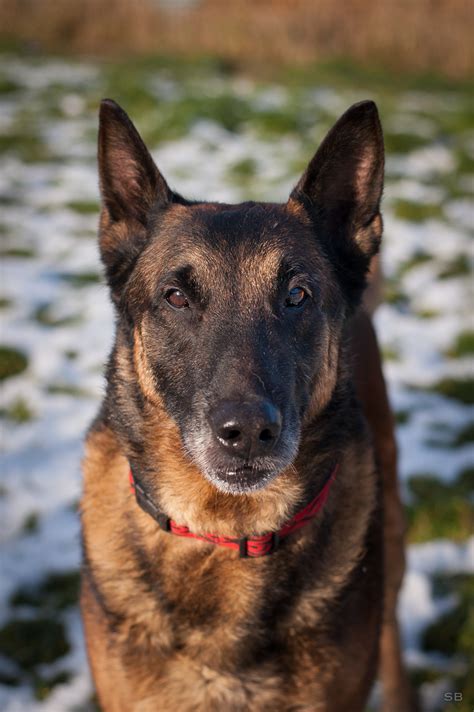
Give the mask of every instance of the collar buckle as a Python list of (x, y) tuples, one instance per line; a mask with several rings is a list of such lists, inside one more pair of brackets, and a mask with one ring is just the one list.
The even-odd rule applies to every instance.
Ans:
[(242, 558), (247, 558), (248, 556), (248, 552), (247, 547), (248, 539), (247, 537), (243, 537), (237, 540), (239, 547), (239, 557)]
[(281, 539), (279, 532), (273, 532), (272, 534), (271, 541), (271, 545), (266, 555), (272, 554), (273, 553), (278, 549), (280, 545)]

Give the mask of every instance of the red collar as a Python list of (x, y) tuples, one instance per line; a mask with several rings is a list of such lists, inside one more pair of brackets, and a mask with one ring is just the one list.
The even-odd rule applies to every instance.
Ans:
[(281, 540), (304, 526), (314, 518), (323, 507), (327, 499), (331, 485), (335, 478), (339, 466), (337, 463), (328, 476), (324, 484), (316, 496), (302, 509), (291, 518), (276, 532), (271, 532), (260, 535), (238, 538), (225, 537), (212, 534), (194, 534), (186, 526), (178, 524), (164, 514), (155, 504), (146, 492), (130, 469), (129, 475), (130, 485), (139, 506), (153, 518), (163, 530), (182, 537), (192, 538), (239, 551), (240, 557), (249, 557), (254, 558), (264, 556), (273, 553), (279, 546)]

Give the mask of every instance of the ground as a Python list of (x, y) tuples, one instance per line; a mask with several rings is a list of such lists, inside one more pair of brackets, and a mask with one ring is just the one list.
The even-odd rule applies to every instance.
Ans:
[(103, 365), (112, 341), (113, 315), (101, 273), (95, 238), (98, 214), (98, 195), (95, 150), (98, 99), (107, 95), (119, 101), (132, 115), (172, 187), (188, 197), (230, 201), (252, 199), (284, 200), (331, 123), (353, 102), (370, 97), (379, 103), (388, 151), (383, 262), (386, 279), (385, 301), (375, 316), (398, 427), (402, 488), (409, 524), (408, 570), (400, 602), (405, 654), (427, 712), (472, 710), (473, 700), (474, 620), (472, 606), (474, 575), (473, 498), (474, 382), (472, 372), (474, 330), (469, 279), (474, 219), (473, 206), (474, 134), (469, 90), (434, 80), (406, 81), (340, 64), (285, 74), (273, 82), (245, 79), (216, 63), (151, 60), (119, 65), (9, 55), (0, 58), (0, 247), (2, 258), (0, 377), (2, 384), (1, 423), (4, 449), (0, 483), (2, 566), (0, 589), (0, 708), (6, 712), (84, 712), (94, 709), (77, 606), (79, 535), (77, 505), (81, 489), (80, 465), (83, 436), (103, 394)]

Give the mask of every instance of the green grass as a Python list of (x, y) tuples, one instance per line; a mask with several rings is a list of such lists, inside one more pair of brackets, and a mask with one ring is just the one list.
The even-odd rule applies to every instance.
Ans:
[(391, 280), (387, 279), (384, 286), (383, 300), (387, 303), (397, 307), (402, 310), (408, 309), (409, 304), (409, 299), (405, 292), (403, 292), (397, 280)]
[(447, 712), (472, 712), (474, 700), (474, 607), (472, 603), (474, 599), (474, 574), (444, 574), (435, 576), (433, 582), (433, 590), (435, 595), (442, 596), (453, 594), (457, 596), (457, 601), (453, 608), (449, 610), (426, 628), (422, 635), (422, 647), (429, 652), (459, 657), (463, 655), (467, 666), (464, 671), (454, 675), (451, 684), (451, 689), (462, 692), (463, 700), (446, 707)]
[(65, 669), (53, 675), (43, 676), (35, 675), (33, 683), (35, 700), (44, 701), (51, 693), (56, 686), (60, 684), (64, 684), (70, 681), (71, 677), (71, 673)]
[(28, 259), (36, 257), (37, 255), (36, 251), (30, 247), (9, 247), (0, 249), (0, 257), (6, 257), (24, 259)]
[(73, 384), (63, 383), (54, 383), (46, 386), (46, 392), (51, 395), (65, 395), (77, 397), (89, 397), (90, 394), (83, 389)]
[[(393, 205), (393, 210), (396, 217), (400, 219), (418, 223), (434, 218), (438, 219), (442, 218), (442, 209), (440, 205), (411, 201), (403, 199), (397, 199)], [(427, 253), (422, 252), (415, 254), (415, 260), (418, 254), (420, 259), (418, 263), (432, 259), (432, 256)]]
[(69, 349), (64, 352), (64, 354), (65, 358), (71, 361), (73, 361), (77, 359), (79, 355), (78, 351), (73, 349)]
[(30, 407), (24, 398), (19, 397), (10, 404), (10, 405), (0, 408), (0, 417), (11, 421), (18, 424), (30, 422), (35, 416), (34, 412)]
[(395, 421), (397, 425), (404, 425), (408, 423), (411, 417), (411, 411), (409, 410), (405, 410), (401, 409), (401, 410), (396, 411), (394, 415), (395, 417)]
[(449, 611), (443, 615), (426, 629), (422, 637), (422, 645), (425, 650), (433, 652), (440, 652), (446, 655), (453, 655), (457, 653), (462, 653), (474, 659), (474, 608), (472, 604), (474, 597), (474, 575), (464, 574), (448, 578), (446, 577), (437, 580), (438, 590), (443, 589), (455, 593), (458, 597), (458, 603)]
[(34, 585), (19, 587), (12, 595), (10, 599), (10, 603), (11, 607), (27, 606), (39, 609), (48, 612), (61, 611), (73, 606), (77, 605), (79, 594), (79, 572), (75, 570), (59, 573), (51, 573), (40, 582)]
[(460, 333), (459, 333), (454, 343), (448, 351), (447, 355), (452, 358), (458, 358), (474, 354), (474, 331), (466, 330)]
[(78, 288), (84, 287), (102, 282), (102, 277), (99, 272), (91, 271), (86, 271), (84, 272), (64, 272), (59, 274), (59, 277), (63, 280), (69, 282), (73, 287)]
[(413, 133), (404, 133), (384, 132), (384, 139), (385, 145), (387, 153), (400, 154), (408, 153), (410, 152), (427, 145), (428, 140)]
[(28, 366), (28, 359), (25, 353), (11, 346), (5, 345), (0, 345), (0, 381), (2, 381), (20, 374), (25, 371)]
[(460, 447), (464, 445), (474, 443), (474, 421), (472, 421), (458, 431), (452, 443), (452, 447)]
[(439, 317), (441, 313), (439, 311), (432, 309), (422, 309), (416, 311), (416, 316), (421, 319), (426, 320), (433, 319)]
[(43, 663), (51, 663), (69, 652), (70, 646), (67, 639), (64, 625), (52, 617), (41, 616), (35, 619), (10, 619), (0, 630), (0, 648), (3, 654), (25, 671), (31, 671)]
[(401, 360), (400, 351), (394, 346), (387, 345), (382, 348), (382, 356), (384, 361), (390, 361), (395, 362)]
[(39, 516), (37, 512), (33, 512), (28, 514), (25, 519), (22, 526), (22, 532), (28, 535), (32, 535), (38, 532), (39, 528)]
[(14, 155), (26, 163), (39, 162), (47, 161), (52, 159), (52, 154), (40, 137), (34, 133), (30, 126), (30, 129), (20, 133), (0, 134), (0, 155)]
[(441, 395), (458, 401), (469, 406), (474, 404), (474, 378), (467, 377), (463, 378), (445, 377), (434, 384), (429, 386), (420, 386), (416, 384), (411, 384), (411, 388), (415, 390), (423, 390)]
[(228, 172), (228, 176), (230, 180), (237, 183), (242, 182), (246, 182), (247, 180), (252, 178), (256, 175), (258, 167), (257, 161), (251, 157), (247, 157), (240, 160), (231, 166)]
[(21, 85), (10, 78), (0, 74), (0, 95), (5, 95), (15, 93), (21, 90)]
[(58, 327), (69, 326), (77, 324), (81, 321), (81, 316), (77, 314), (63, 317), (54, 317), (54, 305), (49, 303), (47, 304), (42, 304), (36, 308), (32, 316), (34, 320), (43, 326), (58, 328)]
[(67, 208), (77, 213), (82, 214), (96, 214), (98, 215), (100, 207), (98, 201), (89, 201), (83, 200), (81, 201), (72, 201), (66, 204)]
[(420, 543), (439, 538), (448, 538), (455, 541), (465, 541), (472, 533), (474, 522), (474, 510), (471, 499), (474, 494), (474, 471), (465, 470), (451, 483), (443, 483), (434, 475), (418, 475), (411, 477), (408, 481), (408, 486), (413, 499), (407, 507), (408, 533), (408, 539), (410, 543)]
[(400, 277), (412, 269), (431, 261), (433, 258), (433, 256), (421, 250), (414, 252), (412, 257), (401, 264), (398, 272)]
[(444, 267), (439, 273), (438, 277), (443, 280), (467, 275), (471, 274), (471, 266), (468, 257), (465, 255), (459, 255)]

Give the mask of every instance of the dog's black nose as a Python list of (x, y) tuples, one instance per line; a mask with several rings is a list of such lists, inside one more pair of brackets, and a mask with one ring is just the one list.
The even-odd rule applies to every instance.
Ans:
[(221, 446), (226, 449), (229, 454), (234, 454), (243, 458), (250, 459), (269, 453), (278, 440), (281, 430), (281, 413), (271, 402), (262, 399), (249, 402), (234, 401), (228, 400), (220, 402), (210, 413), (210, 422), (214, 433)]

